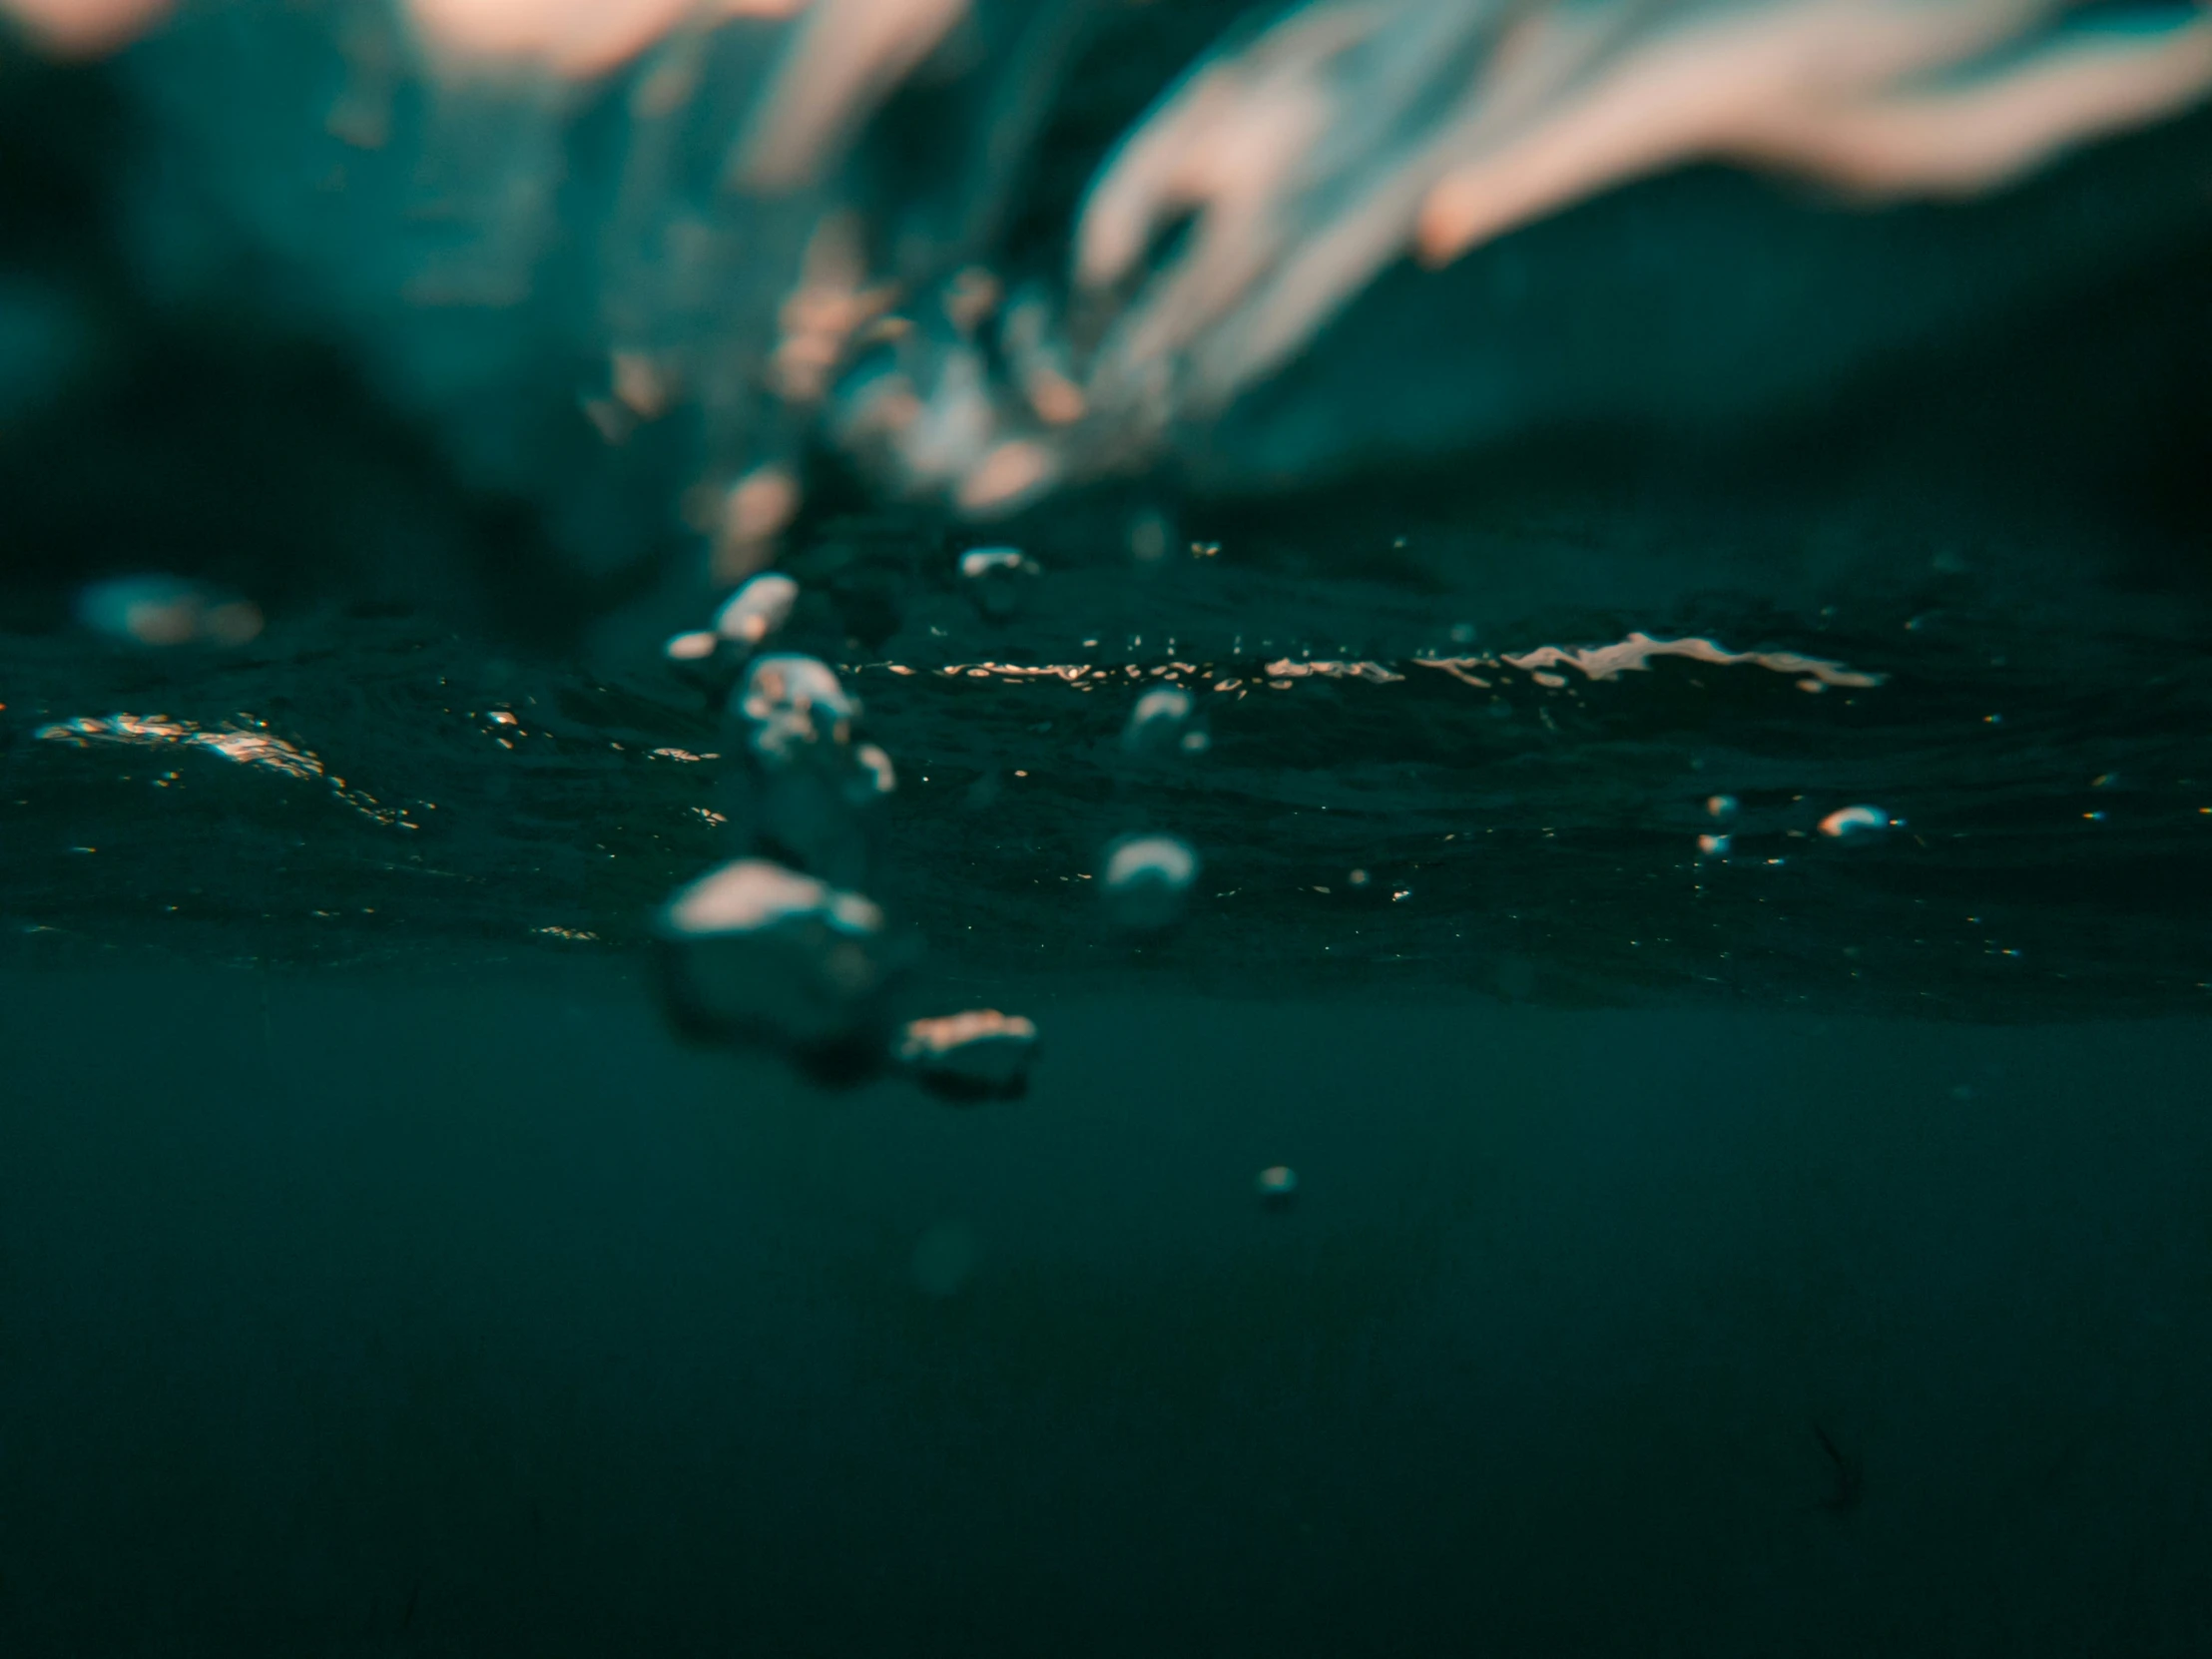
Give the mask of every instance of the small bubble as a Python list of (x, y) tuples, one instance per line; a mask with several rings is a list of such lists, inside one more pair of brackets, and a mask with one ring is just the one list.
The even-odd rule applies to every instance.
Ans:
[(1041, 573), (1038, 564), (1019, 549), (1008, 545), (971, 549), (961, 554), (957, 567), (965, 590), (984, 616), (994, 621), (1008, 620), (1020, 609), (1028, 583)]
[(670, 662), (691, 663), (703, 661), (713, 656), (717, 650), (719, 638), (716, 632), (703, 630), (681, 633), (670, 638), (664, 646), (664, 655)]
[(758, 648), (786, 624), (796, 604), (800, 592), (798, 583), (788, 575), (769, 571), (751, 578), (719, 609), (714, 622), (714, 633), (722, 639), (747, 648)]
[(1819, 826), (1820, 832), (1833, 838), (1848, 839), (1880, 832), (1902, 825), (1902, 821), (1894, 821), (1881, 809), (1864, 805), (1857, 805), (1836, 810), (1822, 820)]
[(1108, 846), (1100, 888), (1109, 917), (1116, 926), (1135, 932), (1163, 930), (1180, 917), (1190, 887), (1201, 867), (1197, 854), (1181, 837), (1165, 834), (1134, 834), (1118, 838)]
[(1299, 1179), (1295, 1170), (1286, 1165), (1276, 1165), (1261, 1170), (1255, 1180), (1255, 1188), (1264, 1206), (1273, 1209), (1287, 1208), (1295, 1198), (1299, 1188)]
[(1195, 708), (1191, 695), (1179, 687), (1162, 685), (1151, 688), (1137, 699), (1122, 733), (1122, 748), (1131, 754), (1152, 755), (1177, 751), (1194, 752), (1186, 740), (1194, 736), (1202, 737), (1198, 749), (1206, 747), (1202, 734), (1188, 729)]

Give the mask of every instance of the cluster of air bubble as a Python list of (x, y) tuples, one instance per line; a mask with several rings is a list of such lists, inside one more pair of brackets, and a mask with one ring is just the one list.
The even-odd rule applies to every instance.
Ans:
[[(1102, 849), (1097, 884), (1109, 928), (1125, 938), (1140, 939), (1165, 933), (1180, 920), (1201, 866), (1197, 852), (1182, 837), (1159, 830), (1135, 829), (1114, 835)], [(1129, 711), (1120, 740), (1123, 769), (1116, 811), (1134, 815), (1136, 797), (1163, 773), (1209, 750), (1211, 739), (1190, 693), (1180, 686), (1158, 685), (1141, 692)], [(1003, 545), (972, 547), (957, 556), (958, 581), (983, 618), (1000, 624), (1020, 614), (1028, 587), (1042, 575), (1039, 564), (1019, 548)]]
[[(1908, 821), (1876, 806), (1857, 804), (1834, 809), (1821, 818), (1817, 826), (1818, 832), (1829, 839), (1862, 844), (1874, 841), (1891, 831), (1906, 830)], [(1703, 811), (1716, 828), (1697, 836), (1697, 845), (1701, 858), (1725, 861), (1735, 854), (1743, 808), (1737, 796), (1718, 794), (1706, 798)]]
[[(1098, 882), (1112, 924), (1123, 933), (1139, 937), (1163, 932), (1180, 920), (1201, 867), (1198, 853), (1184, 837), (1150, 829), (1130, 830), (1115, 837), (1106, 847)], [(1190, 693), (1179, 686), (1161, 685), (1143, 691), (1130, 709), (1120, 741), (1130, 784), (1140, 785), (1147, 776), (1184, 763), (1210, 749), (1210, 738)]]
[[(830, 664), (782, 646), (802, 593), (791, 576), (771, 570), (751, 577), (726, 600), (708, 627), (675, 635), (663, 648), (668, 668), (722, 704), (726, 724), (720, 817), (733, 856), (676, 893), (659, 911), (656, 932), (668, 1004), (680, 1027), (700, 1035), (772, 1046), (818, 1074), (860, 1074), (892, 1063), (947, 1096), (981, 1097), (1020, 1093), (1037, 1046), (1034, 1022), (990, 1008), (901, 1019), (921, 944), (870, 895), (881, 871), (883, 808), (897, 789), (892, 757), (863, 736), (864, 711)], [(1155, 685), (1138, 693), (1122, 728), (1116, 824), (1103, 825), (1096, 889), (1108, 932), (1136, 944), (1158, 939), (1181, 922), (1202, 864), (1197, 850), (1173, 830), (1141, 824), (1150, 788), (1209, 751), (1211, 739), (1188, 690)], [(983, 617), (1003, 622), (1017, 614), (1041, 567), (1017, 547), (969, 548), (956, 559), (956, 577)]]
[(881, 811), (897, 787), (888, 753), (861, 738), (863, 710), (828, 663), (777, 646), (801, 595), (797, 582), (777, 571), (753, 576), (723, 604), (710, 628), (677, 635), (664, 648), (672, 668), (722, 702), (726, 726), (722, 821), (734, 856), (680, 889), (660, 909), (655, 928), (666, 1001), (680, 1028), (705, 1038), (770, 1046), (818, 1076), (857, 1078), (894, 1064), (936, 1091), (959, 1099), (1020, 1094), (1038, 1043), (1033, 1021), (987, 1008), (899, 1021), (922, 942), (867, 894), (879, 864)]

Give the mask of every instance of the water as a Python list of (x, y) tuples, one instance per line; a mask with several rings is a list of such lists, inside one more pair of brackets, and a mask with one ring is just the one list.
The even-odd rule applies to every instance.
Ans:
[[(952, 547), (915, 533), (895, 566), (893, 627), (838, 668), (900, 777), (876, 848), (876, 895), (928, 944), (907, 1012), (1005, 1008), (1041, 1033), (1027, 1091), (926, 1092), (904, 1073), (826, 1087), (765, 1049), (679, 1041), (646, 970), (654, 907), (736, 848), (721, 807), (738, 748), (711, 695), (651, 644), (536, 655), (424, 614), (297, 606), (245, 646), (146, 651), (62, 627), (7, 636), (4, 1189), (0, 1608), (13, 1652), (883, 1654), (1215, 1652), (2187, 1653), (2203, 1646), (2205, 1325), (2207, 763), (2187, 608), (2078, 581), (2070, 608), (2039, 607), (2017, 560), (1979, 573), (1917, 548), (1910, 581), (1866, 574), (1754, 606), (1738, 586), (1598, 611), (1528, 599), (1540, 548), (1563, 594), (1582, 557), (1566, 538), (1434, 524), (1357, 560), (1252, 534), (1136, 565), (1045, 540), (1018, 619), (995, 619), (962, 588)], [(1113, 836), (1184, 836), (1204, 861), (1175, 931), (1119, 933), (1097, 891)], [(1207, 748), (1125, 743), (1142, 698), (1186, 688)], [(837, 653), (846, 611), (801, 604), (792, 641)], [(1824, 835), (1828, 815), (1870, 803), (1891, 828)]]
[[(1477, 1637), (1509, 1650), (1740, 1653), (2193, 1651), (2202, 1644), (2204, 1262), (2203, 1026), (2195, 1020), (2018, 1028), (1721, 1012), (1566, 1012), (1440, 995), (1421, 1005), (1024, 988), (1055, 1046), (1023, 1104), (948, 1110), (895, 1083), (825, 1101), (769, 1062), (675, 1049), (636, 983), (574, 962), (522, 974), (16, 972), (8, 977), (6, 1444), (3, 1605), (15, 1651), (719, 1653), (1459, 1651)], [(1261, 1206), (1254, 1172), (1289, 1157), (1302, 1178), (1294, 1209)]]
[[(1990, 599), (2002, 576), (1928, 568), (1892, 594), (1833, 582), (1836, 601), (1794, 612), (1721, 593), (1516, 617), (1485, 580), (1487, 560), (1529, 581), (1530, 539), (1461, 534), (1392, 579), (1228, 550), (1145, 567), (1068, 556), (1007, 625), (960, 591), (950, 556), (916, 533), (892, 574), (899, 622), (865, 651), (826, 606), (821, 637), (897, 772), (870, 890), (923, 932), (945, 977), (1051, 974), (1263, 993), (1326, 984), (1351, 995), (1447, 984), (1523, 1000), (1642, 1006), (1729, 1003), (2001, 1020), (2194, 1011), (2203, 1007), (2212, 786), (2186, 620), (2156, 602), (2084, 591), (2099, 625)], [(369, 617), (327, 606), (278, 620), (247, 648), (168, 655), (94, 646), (72, 631), (11, 639), (6, 816), (19, 946), (70, 960), (89, 947), (290, 963), (636, 954), (657, 901), (719, 857), (735, 856), (728, 778), (738, 744), (715, 699), (645, 648), (603, 665), (517, 657), (419, 616)], [(1205, 859), (1188, 924), (1170, 940), (1131, 944), (1098, 924), (1106, 844), (1137, 830), (1183, 835)], [(1209, 747), (1133, 754), (1125, 729), (1145, 696), (1166, 686), (1189, 693)], [(1878, 835), (1824, 835), (1823, 820), (1869, 802), (1902, 824)], [(1722, 856), (1701, 849), (1716, 793), (1738, 801)]]
[[(248, 96), (257, 67), (377, 60), (299, 18), (264, 38), (197, 8), (112, 71), (0, 70), (0, 1653), (975, 1659), (986, 1654), (2196, 1655), (2212, 1647), (2212, 1459), (2200, 1423), (2212, 1374), (2212, 760), (2205, 572), (2202, 120), (2143, 135), (1982, 204), (1858, 216), (1711, 170), (1604, 197), (1434, 274), (1395, 270), (1251, 402), (1106, 480), (977, 524), (825, 438), (747, 452), (771, 399), (661, 419), (653, 361), (578, 346), (620, 98), (447, 108), (573, 170), (476, 250), (480, 279), (554, 223), (549, 282), (475, 333), (384, 282), (445, 230), (379, 218), (412, 188), (408, 92), (387, 150)], [(894, 107), (850, 177), (769, 224), (721, 322), (774, 312), (825, 203), (939, 209), (975, 179), (906, 180), (1003, 120), (1048, 135), (1032, 177), (996, 180), (1008, 275), (1059, 260), (1087, 171), (1228, 11), (1114, 12), (1046, 109), (994, 104), (1070, 44), (982, 7), (974, 61)], [(773, 852), (847, 893), (776, 876), (668, 907), (728, 861)], [(363, 151), (309, 217), (324, 141)], [(732, 565), (774, 553), (777, 572), (731, 612)]]

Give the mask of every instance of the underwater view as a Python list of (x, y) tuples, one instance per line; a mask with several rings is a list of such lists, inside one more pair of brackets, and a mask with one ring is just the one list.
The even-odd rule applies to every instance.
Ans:
[(0, 1655), (885, 1657), (2212, 1655), (2212, 11), (2173, 0), (0, 0)]

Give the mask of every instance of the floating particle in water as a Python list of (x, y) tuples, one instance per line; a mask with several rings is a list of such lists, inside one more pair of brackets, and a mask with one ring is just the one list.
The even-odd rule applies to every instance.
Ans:
[(956, 1294), (972, 1276), (981, 1258), (980, 1242), (971, 1227), (957, 1220), (940, 1222), (926, 1229), (916, 1242), (909, 1261), (909, 1271), (915, 1287), (930, 1298), (943, 1299)]
[(1717, 794), (1707, 798), (1705, 805), (1706, 814), (1718, 823), (1725, 824), (1733, 823), (1741, 809), (1737, 798), (1729, 795)]
[(804, 1060), (828, 1066), (853, 1064), (871, 1052), (881, 1055), (885, 999), (910, 963), (911, 949), (872, 900), (767, 860), (750, 857), (725, 864), (679, 890), (659, 911), (654, 925), (670, 1012), (683, 1029), (702, 1036), (764, 1040), (787, 1047)]
[(914, 1019), (905, 1025), (894, 1048), (894, 1058), (925, 1085), (948, 1097), (965, 1099), (1012, 1098), (1024, 1092), (1037, 1047), (1037, 1026), (1028, 1018), (982, 1008), (935, 1018)]
[(799, 583), (781, 572), (767, 572), (752, 577), (721, 607), (714, 620), (714, 632), (720, 638), (747, 649), (758, 649), (787, 624), (800, 594)]
[(985, 617), (998, 621), (1007, 620), (1019, 610), (1027, 583), (1041, 572), (1039, 565), (1020, 550), (1009, 545), (971, 549), (960, 555), (957, 568), (965, 590)]
[(1287, 1208), (1294, 1200), (1299, 1188), (1299, 1179), (1295, 1170), (1286, 1165), (1276, 1165), (1261, 1170), (1255, 1180), (1256, 1191), (1265, 1207), (1276, 1210)]
[(1855, 805), (1834, 811), (1820, 822), (1820, 833), (1834, 838), (1847, 839), (1878, 833), (1902, 826), (1902, 821), (1894, 820), (1881, 809), (1864, 805)]
[(1701, 833), (1698, 837), (1698, 845), (1701, 855), (1707, 856), (1724, 857), (1729, 854), (1732, 844), (1732, 836), (1724, 833)]
[(251, 600), (211, 585), (172, 576), (155, 574), (115, 578), (91, 584), (78, 593), (75, 609), (78, 620), (89, 629), (109, 637), (147, 647), (172, 647), (199, 644), (237, 647), (259, 636), (264, 624), (262, 612)]
[[(1135, 703), (1122, 732), (1123, 750), (1135, 755), (1156, 756), (1198, 752), (1205, 747), (1204, 735), (1191, 725), (1195, 706), (1190, 694), (1177, 686), (1156, 686), (1146, 691)], [(1201, 740), (1196, 749), (1188, 743), (1193, 736)]]
[(1099, 887), (1112, 924), (1132, 932), (1158, 931), (1169, 927), (1181, 916), (1190, 887), (1199, 872), (1200, 859), (1188, 842), (1171, 834), (1145, 833), (1121, 836), (1108, 846)]

